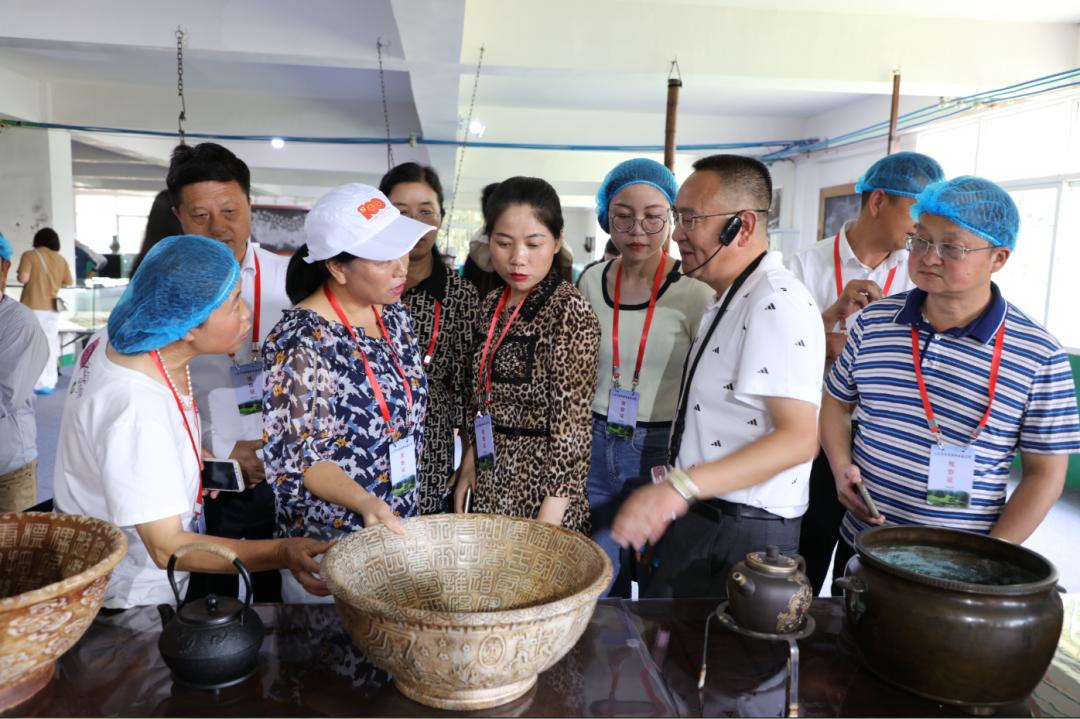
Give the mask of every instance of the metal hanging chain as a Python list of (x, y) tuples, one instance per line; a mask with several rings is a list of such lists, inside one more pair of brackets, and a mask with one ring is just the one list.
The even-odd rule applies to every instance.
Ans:
[(183, 83), (183, 42), (186, 35), (185, 31), (178, 26), (176, 32), (177, 64), (177, 88), (180, 101), (180, 111), (178, 117), (178, 126), (179, 144), (185, 145), (185, 133), (183, 124), (186, 120), (186, 106)]
[(463, 139), (458, 156), (455, 180), (450, 205), (450, 210), (447, 216), (444, 234), (444, 250), (448, 249), (451, 227), (454, 215), (454, 211), (460, 183), (462, 168), (475, 106), (478, 85), (485, 48), (482, 43), (479, 53), (471, 96), (470, 104), (465, 126)]
[(391, 140), (391, 133), (388, 109), (388, 102), (385, 84), (382, 54), (383, 43), (381, 43), (381, 37), (377, 39), (377, 48), (379, 75), (386, 134), (388, 171), (394, 167), (394, 161)]

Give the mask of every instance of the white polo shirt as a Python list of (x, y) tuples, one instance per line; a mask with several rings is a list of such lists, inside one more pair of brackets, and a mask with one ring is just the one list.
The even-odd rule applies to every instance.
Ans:
[[(834, 235), (825, 238), (811, 246), (792, 255), (786, 263), (792, 274), (806, 286), (822, 312), (838, 300), (836, 283), (834, 245), (836, 239)], [(884, 290), (888, 283), (888, 296), (907, 291), (915, 287), (908, 272), (908, 253), (906, 249), (893, 251), (876, 268), (871, 268), (860, 261), (851, 248), (847, 236), (850, 220), (841, 228), (839, 246), (842, 276), (842, 282), (844, 286), (854, 280), (871, 280)], [(862, 310), (855, 312), (846, 319), (847, 327), (851, 326)], [(890, 284), (887, 279), (894, 268), (895, 273)], [(839, 322), (830, 331), (840, 331)]]
[[(809, 292), (783, 265), (780, 252), (769, 252), (737, 291), (703, 353), (688, 394), (685, 427), (676, 464), (683, 469), (718, 460), (771, 432), (774, 427), (764, 402), (767, 397), (792, 398), (820, 406), (825, 352), (820, 312)], [(788, 469), (757, 485), (720, 495), (722, 499), (764, 509), (780, 516), (792, 518), (803, 515), (808, 505), (808, 484), (811, 461)], [(700, 342), (724, 300), (715, 296), (703, 315), (690, 351), (690, 362), (697, 355)]]
[[(202, 444), (217, 458), (229, 458), (237, 441), (262, 439), (262, 413), (240, 415), (230, 369), (234, 363), (261, 362), (261, 356), (252, 356), (248, 340), (233, 360), (227, 355), (200, 355), (189, 362), (192, 380), (202, 422)], [(241, 298), (254, 313), (255, 254), (259, 261), (261, 309), (259, 333), (260, 345), (280, 320), (285, 309), (292, 307), (284, 287), (289, 259), (258, 247), (257, 243), (250, 241), (241, 268)]]

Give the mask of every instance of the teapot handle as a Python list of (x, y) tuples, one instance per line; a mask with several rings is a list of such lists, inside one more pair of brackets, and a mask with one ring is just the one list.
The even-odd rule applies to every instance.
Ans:
[(797, 565), (797, 571), (806, 574), (807, 569), (806, 560), (802, 555), (798, 554), (787, 555), (796, 561)]
[(177, 609), (184, 604), (174, 577), (175, 566), (178, 560), (189, 553), (202, 551), (215, 554), (234, 565), (245, 584), (246, 592), (244, 605), (245, 611), (250, 608), (252, 597), (252, 585), (250, 575), (246, 567), (234, 551), (224, 546), (208, 542), (192, 542), (184, 545), (177, 549), (170, 557), (167, 567), (167, 573), (169, 582), (177, 601)]

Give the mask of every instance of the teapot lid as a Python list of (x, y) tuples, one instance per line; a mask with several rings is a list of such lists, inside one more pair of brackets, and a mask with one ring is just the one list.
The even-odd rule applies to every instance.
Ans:
[(215, 594), (210, 594), (205, 597), (196, 600), (185, 602), (178, 610), (179, 618), (186, 623), (199, 626), (215, 626), (224, 624), (240, 617), (245, 608), (243, 603), (233, 597), (220, 597)]
[(780, 553), (778, 545), (767, 545), (766, 551), (749, 552), (746, 556), (746, 564), (752, 568), (764, 572), (775, 574), (790, 574), (795, 572), (798, 566), (796, 560)]

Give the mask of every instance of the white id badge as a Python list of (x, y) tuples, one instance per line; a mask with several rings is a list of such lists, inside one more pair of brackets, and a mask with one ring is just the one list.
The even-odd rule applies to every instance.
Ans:
[(927, 503), (935, 506), (964, 508), (969, 507), (973, 488), (975, 469), (975, 449), (969, 446), (935, 445), (931, 449), (928, 480)]
[(262, 412), (263, 382), (263, 370), (261, 362), (251, 362), (240, 365), (233, 365), (230, 369), (231, 377), (239, 412), (243, 416), (255, 414)]
[(495, 452), (492, 420), (490, 414), (477, 415), (474, 421), (474, 429), (476, 441), (476, 470), (493, 468), (495, 463)]
[(609, 394), (609, 405), (606, 429), (606, 434), (632, 440), (636, 426), (640, 396), (637, 392), (620, 388), (612, 387)]
[(390, 470), (392, 488), (391, 492), (394, 497), (401, 497), (417, 487), (417, 469), (415, 445), (412, 437), (408, 436), (390, 444)]

